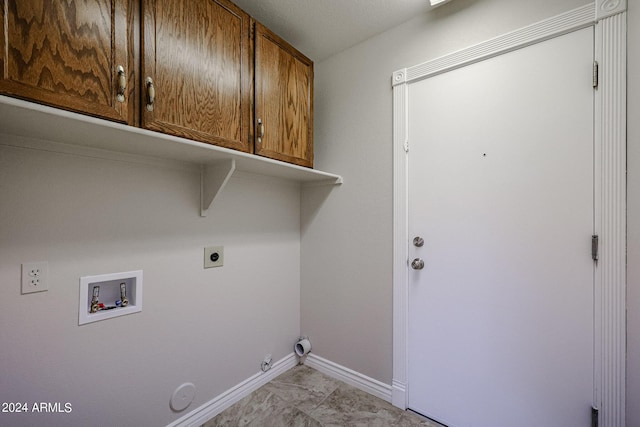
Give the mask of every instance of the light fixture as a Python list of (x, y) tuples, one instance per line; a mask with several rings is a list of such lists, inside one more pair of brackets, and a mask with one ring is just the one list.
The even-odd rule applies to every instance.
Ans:
[(451, 0), (429, 0), (432, 7), (436, 7), (441, 5)]

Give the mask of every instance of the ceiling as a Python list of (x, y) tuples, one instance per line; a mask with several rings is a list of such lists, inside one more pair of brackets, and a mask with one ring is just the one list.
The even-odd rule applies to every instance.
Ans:
[(314, 61), (319, 61), (348, 48), (427, 11), (431, 8), (427, 0), (233, 0), (233, 2), (295, 47)]

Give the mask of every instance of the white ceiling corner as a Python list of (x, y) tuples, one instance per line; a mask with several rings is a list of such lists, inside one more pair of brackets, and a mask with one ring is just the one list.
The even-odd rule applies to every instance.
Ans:
[(266, 26), (286, 40), (314, 61), (319, 61), (348, 48), (404, 22), (419, 14), (428, 11), (431, 7), (428, 0), (233, 0), (236, 4)]

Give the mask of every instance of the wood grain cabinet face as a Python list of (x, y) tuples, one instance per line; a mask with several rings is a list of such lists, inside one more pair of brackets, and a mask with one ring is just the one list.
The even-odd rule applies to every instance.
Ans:
[[(133, 30), (131, 22), (132, 10), (128, 0), (0, 0), (0, 21), (4, 24), (0, 33), (0, 93), (23, 98), (50, 105), (125, 123), (133, 123), (135, 115), (135, 98), (132, 91), (135, 79), (135, 72), (131, 45)], [(122, 67), (122, 79), (118, 73), (118, 66)]]
[[(226, 0), (143, 0), (142, 124), (145, 128), (243, 151), (253, 151), (249, 139), (251, 103), (252, 63), (249, 49), (250, 17), (240, 9)], [(148, 90), (152, 86), (153, 104)]]
[(255, 51), (255, 116), (256, 120), (255, 139), (255, 153), (264, 156), (308, 167), (313, 167), (313, 62), (300, 53), (282, 39), (260, 24), (256, 22)]

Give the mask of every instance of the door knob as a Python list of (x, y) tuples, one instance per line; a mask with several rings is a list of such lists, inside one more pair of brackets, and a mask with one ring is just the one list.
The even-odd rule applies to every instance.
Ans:
[(415, 258), (411, 263), (411, 265), (412, 269), (416, 270), (420, 270), (424, 268), (424, 262), (423, 260), (419, 258)]

